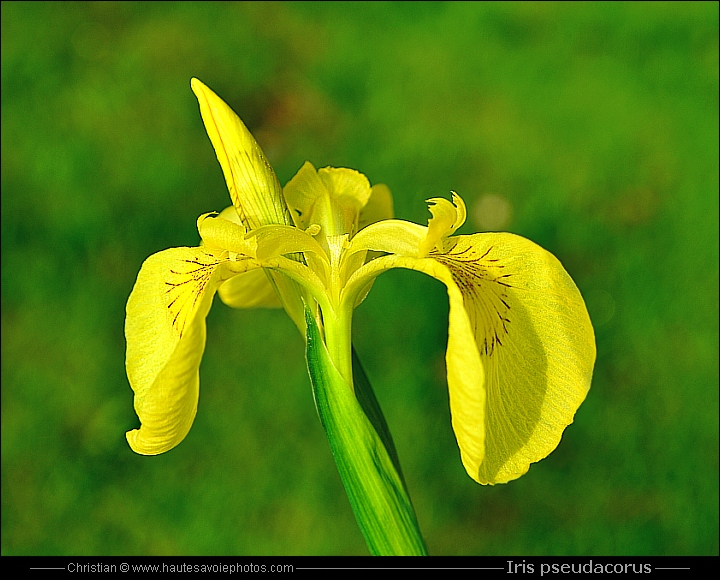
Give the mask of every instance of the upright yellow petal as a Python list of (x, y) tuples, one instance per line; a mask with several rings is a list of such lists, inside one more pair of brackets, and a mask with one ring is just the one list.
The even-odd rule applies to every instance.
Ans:
[(233, 203), (242, 222), (251, 229), (270, 224), (292, 224), (276, 175), (256, 141), (234, 111), (211, 90), (197, 79), (193, 78), (191, 84), (193, 91), (198, 99), (203, 120), (224, 174)]
[(371, 188), (366, 176), (352, 169), (326, 167), (316, 171), (312, 163), (306, 162), (297, 173), (286, 185), (283, 192), (296, 225), (303, 230), (318, 223), (322, 228), (320, 235), (323, 240), (327, 236), (348, 234), (352, 235), (357, 231), (360, 212), (371, 197)]
[(388, 186), (384, 184), (377, 184), (371, 187), (370, 197), (365, 205), (360, 212), (358, 228), (360, 230), (369, 225), (384, 220), (388, 220), (394, 218), (393, 202), (392, 195)]
[(140, 454), (153, 455), (167, 451), (177, 445), (188, 433), (196, 413), (199, 389), (199, 367), (205, 345), (206, 330), (205, 319), (218, 285), (231, 276), (258, 265), (250, 258), (233, 261), (228, 257), (220, 258), (202, 248), (173, 248), (155, 254), (147, 259), (141, 269), (127, 304), (125, 330), (127, 343), (126, 368), (130, 384), (135, 394), (135, 409), (141, 423), (141, 428), (127, 432), (127, 439), (132, 449)]
[(311, 226), (313, 208), (318, 198), (327, 195), (327, 191), (314, 166), (307, 160), (283, 189), (283, 194), (296, 226), (304, 230)]
[(354, 235), (357, 231), (360, 213), (367, 203), (371, 195), (370, 183), (365, 175), (353, 169), (326, 167), (318, 170), (318, 175), (322, 180), (326, 187), (333, 205), (338, 213), (338, 219), (342, 224), (332, 235), (339, 235), (345, 234)]

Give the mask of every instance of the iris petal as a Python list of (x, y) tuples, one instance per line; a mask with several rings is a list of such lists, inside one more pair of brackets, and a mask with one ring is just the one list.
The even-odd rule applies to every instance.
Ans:
[(365, 205), (360, 211), (358, 229), (360, 230), (369, 225), (384, 220), (388, 220), (394, 218), (393, 202), (392, 195), (387, 185), (383, 184), (377, 184), (372, 186), (369, 199)]
[(422, 256), (420, 248), (428, 234), (428, 228), (408, 221), (391, 219), (379, 221), (364, 228), (350, 240), (349, 253), (368, 250), (396, 254), (405, 256), (418, 257)]
[(235, 308), (282, 308), (281, 302), (265, 271), (261, 269), (240, 274), (228, 280), (219, 287), (218, 294), (225, 305)]
[(593, 328), (580, 292), (557, 258), (530, 241), (511, 234), (477, 234), (453, 238), (457, 241), (447, 254), (431, 256), (450, 270), (454, 284), (460, 289), (484, 368), (487, 397), (485, 457), (480, 465), (466, 464), (480, 483), (503, 483), (519, 477), (526, 472), (530, 464), (547, 456), (558, 444), (564, 430), (573, 420), (574, 415), (589, 390), (596, 353)]
[[(367, 177), (353, 169), (325, 167), (316, 171), (312, 163), (306, 162), (292, 179), (286, 184), (283, 193), (290, 209), (295, 223), (300, 229), (306, 229), (314, 224), (320, 224), (323, 229), (321, 236), (353, 234), (357, 231), (360, 213), (370, 199), (372, 191)], [(381, 191), (377, 197), (383, 196)], [(387, 199), (383, 205), (387, 207)]]
[(125, 330), (127, 343), (126, 368), (130, 384), (135, 394), (134, 406), (141, 423), (141, 428), (127, 432), (127, 439), (133, 451), (146, 455), (155, 455), (171, 449), (183, 440), (192, 425), (197, 409), (199, 389), (199, 367), (205, 345), (206, 331), (205, 320), (218, 285), (231, 276), (257, 265), (251, 258), (233, 261), (228, 258), (220, 258), (202, 248), (173, 248), (155, 254), (147, 259), (141, 269), (127, 304)]
[(401, 267), (421, 271), (438, 279), (447, 286), (450, 303), (449, 339), (446, 357), (452, 419), (464, 466), (471, 477), (482, 484), (504, 483), (519, 477), (527, 471), (531, 463), (541, 460), (554, 450), (589, 390), (596, 351), (593, 331), (585, 305), (577, 288), (558, 260), (553, 255), (526, 239), (510, 234), (478, 234), (448, 238), (446, 253), (434, 251), (425, 258), (397, 255), (381, 257), (367, 264), (352, 277), (347, 287), (350, 300), (367, 280), (392, 267)]
[(292, 222), (282, 196), (282, 190), (273, 170), (256, 141), (240, 119), (230, 107), (211, 90), (196, 78), (191, 80), (192, 89), (198, 99), (203, 120), (224, 174), (233, 203), (243, 223), (251, 229), (268, 224), (291, 224)]

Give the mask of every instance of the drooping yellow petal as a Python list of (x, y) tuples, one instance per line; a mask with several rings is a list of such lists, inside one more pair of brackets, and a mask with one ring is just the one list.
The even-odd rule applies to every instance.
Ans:
[(554, 450), (590, 387), (595, 355), (594, 334), (586, 308), (577, 287), (554, 256), (528, 240), (509, 234), (479, 234), (457, 237), (455, 245), (444, 255), (431, 256), (450, 271), (454, 282), (463, 294), (465, 307), (474, 330), (475, 340), (485, 370), (487, 405), (485, 427), (485, 458), (479, 465), (464, 459), (467, 470), (481, 483), (503, 483), (519, 477), (527, 471), (531, 463), (539, 461)]
[(431, 252), (427, 258), (386, 255), (364, 266), (349, 283), (349, 297), (362, 286), (362, 280), (390, 267), (402, 267), (422, 271), (442, 281), (447, 287), (450, 300), (450, 322), (447, 357), (448, 383), (453, 424), (465, 468), (471, 477), (482, 484), (503, 483), (524, 475), (531, 463), (539, 461), (553, 451), (589, 389), (595, 357), (594, 333), (582, 297), (572, 280), (554, 256), (528, 240), (511, 234), (478, 234), (449, 238), (447, 253)]
[(432, 258), (421, 258), (391, 254), (371, 261), (350, 280), (346, 300), (357, 300), (356, 296), (363, 294), (363, 285), (387, 269), (399, 267), (421, 271), (443, 281), (447, 287), (450, 305), (448, 340), (446, 356), (450, 405), (453, 427), (466, 470), (478, 482), (477, 468), (485, 459), (485, 425), (486, 403), (485, 373), (479, 350), (477, 348), (471, 320), (464, 306), (464, 297), (459, 287), (455, 284), (449, 269)]
[(197, 79), (193, 78), (191, 84), (193, 91), (198, 99), (203, 120), (207, 131), (223, 171), (233, 203), (242, 222), (251, 229), (270, 224), (291, 224), (292, 222), (282, 196), (282, 191), (274, 171), (254, 138), (231, 108), (211, 90)]
[(133, 451), (146, 455), (160, 454), (176, 446), (188, 433), (196, 413), (199, 389), (199, 367), (204, 349), (206, 332), (205, 319), (218, 285), (231, 276), (258, 265), (249, 257), (234, 261), (228, 258), (219, 258), (213, 253), (201, 248), (173, 248), (155, 254), (147, 259), (141, 269), (127, 304), (125, 330), (127, 343), (126, 368), (130, 384), (135, 394), (134, 406), (142, 426), (127, 433), (127, 439)]

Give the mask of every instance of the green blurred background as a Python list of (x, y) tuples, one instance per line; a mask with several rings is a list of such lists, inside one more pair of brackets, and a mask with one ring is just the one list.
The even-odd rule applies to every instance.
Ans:
[(2, 554), (366, 554), (314, 408), (300, 335), (281, 311), (236, 311), (217, 301), (210, 314), (198, 417), (187, 439), (173, 451), (151, 459), (131, 453), (123, 434), (138, 425), (124, 369), (124, 306), (144, 258), (167, 247), (197, 244), (196, 216), (229, 206), (229, 196), (189, 85), (193, 75), (207, 83), (243, 117), (285, 183), (303, 163), (353, 167), (393, 190), (398, 217), (426, 224), (426, 198), (459, 192), (469, 205), (469, 220), (460, 233), (497, 229), (525, 235), (557, 255), (580, 287), (595, 325), (598, 355), (592, 390), (554, 453), (511, 484), (482, 488), (465, 475), (450, 424), (444, 369), (448, 301), (443, 285), (418, 273), (398, 271), (383, 275), (355, 316), (355, 342), (391, 426), (420, 523), (432, 554), (650, 555), (718, 553), (718, 5), (714, 3), (613, 4), (335, 3), (306, 4), (2, 3)]

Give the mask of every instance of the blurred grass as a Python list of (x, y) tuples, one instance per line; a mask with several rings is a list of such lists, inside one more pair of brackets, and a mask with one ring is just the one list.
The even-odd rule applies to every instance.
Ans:
[(397, 216), (422, 223), (428, 218), (425, 199), (458, 190), (474, 216), (460, 233), (489, 228), (487, 208), (500, 207), (494, 226), (526, 236), (556, 254), (579, 284), (596, 327), (598, 358), (592, 389), (556, 452), (515, 483), (485, 489), (464, 474), (450, 424), (444, 373), (447, 301), (442, 285), (415, 272), (391, 272), (381, 277), (355, 317), (355, 341), (390, 423), (428, 547), (433, 554), (609, 554), (613, 555), (718, 554), (718, 5), (714, 3), (522, 4), (438, 3), (2, 3), (2, 554), (366, 554), (314, 409), (299, 336), (283, 312), (230, 310), (218, 302), (210, 313), (198, 417), (186, 441), (165, 456), (136, 457), (125, 444), (124, 431), (138, 426), (124, 369), (123, 308), (143, 259), (166, 247), (197, 244), (196, 216), (230, 205), (228, 194), (188, 83), (193, 75), (207, 83), (245, 119), (285, 183), (303, 163), (354, 167), (394, 191)]

